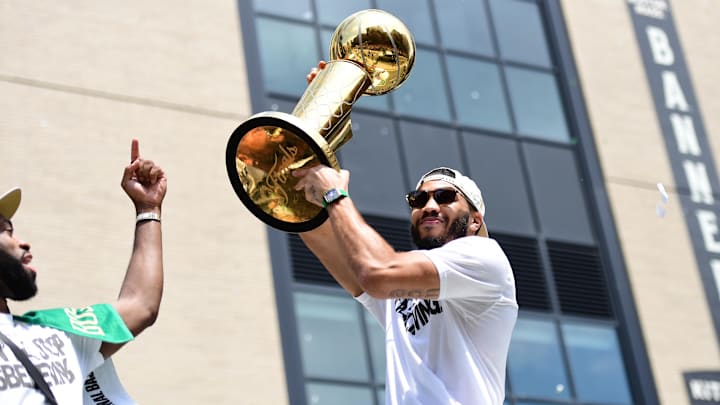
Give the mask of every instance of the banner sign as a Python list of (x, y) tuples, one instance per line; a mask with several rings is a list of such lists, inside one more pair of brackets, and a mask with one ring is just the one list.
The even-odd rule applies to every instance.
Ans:
[(720, 339), (720, 252), (720, 212), (716, 199), (720, 186), (714, 161), (708, 139), (673, 20), (668, 0), (627, 0), (634, 27), (666, 147), (670, 160), (679, 198), (688, 228), (704, 290), (715, 328), (716, 338)]

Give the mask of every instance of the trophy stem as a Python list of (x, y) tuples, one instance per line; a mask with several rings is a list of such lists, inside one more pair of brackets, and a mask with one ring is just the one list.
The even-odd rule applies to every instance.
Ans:
[(329, 148), (331, 151), (335, 152), (343, 145), (351, 139), (353, 135), (350, 114), (346, 114), (342, 121), (337, 124), (336, 129), (333, 133), (327, 135), (325, 138)]
[(371, 80), (366, 70), (356, 63), (348, 60), (336, 60), (328, 63), (325, 69), (321, 70), (306, 90), (292, 113), (320, 135), (325, 138), (332, 151), (336, 151), (339, 147), (348, 141), (352, 135), (350, 121), (350, 112), (353, 105), (371, 84)]

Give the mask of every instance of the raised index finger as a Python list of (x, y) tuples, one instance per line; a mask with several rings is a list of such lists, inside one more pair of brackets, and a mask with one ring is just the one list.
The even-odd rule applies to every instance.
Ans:
[(131, 142), (131, 163), (138, 159), (139, 155), (139, 143), (138, 139), (133, 138)]

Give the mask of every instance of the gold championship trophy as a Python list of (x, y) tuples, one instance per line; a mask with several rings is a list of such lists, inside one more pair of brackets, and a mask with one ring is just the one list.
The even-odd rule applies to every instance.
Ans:
[(230, 137), (226, 151), (226, 167), (231, 184), (244, 205), (257, 217), (268, 225), (286, 232), (304, 232), (315, 228), (327, 220), (327, 211), (307, 201), (304, 192), (294, 190), (297, 180), (292, 174), (292, 170), (322, 164), (340, 170), (335, 152), (352, 137), (350, 117), (351, 108), (360, 96), (385, 94), (400, 86), (409, 75), (415, 56), (415, 45), (411, 33), (401, 21), (389, 13), (379, 10), (371, 9), (357, 12), (346, 18), (335, 30), (330, 45), (330, 60), (308, 87), (291, 114), (269, 111), (255, 114), (241, 124)]

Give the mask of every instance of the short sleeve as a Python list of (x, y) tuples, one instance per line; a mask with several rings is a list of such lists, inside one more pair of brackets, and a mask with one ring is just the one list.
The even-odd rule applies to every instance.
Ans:
[(362, 292), (364, 293), (354, 298), (359, 302), (368, 310), (379, 323), (383, 327), (385, 327), (386, 323), (387, 300), (383, 299), (378, 299), (371, 296), (366, 292)]
[(436, 249), (421, 251), (429, 257), (434, 264), (438, 272), (440, 280), (440, 292), (439, 299), (472, 298), (486, 302), (504, 300), (515, 301), (514, 280), (510, 264), (504, 252), (495, 240), (489, 238), (476, 236), (469, 236), (456, 239)]
[(100, 348), (102, 341), (95, 339), (84, 337), (70, 333), (67, 333), (75, 349), (79, 365), (84, 377), (83, 378), (104, 362), (104, 358), (100, 352)]

